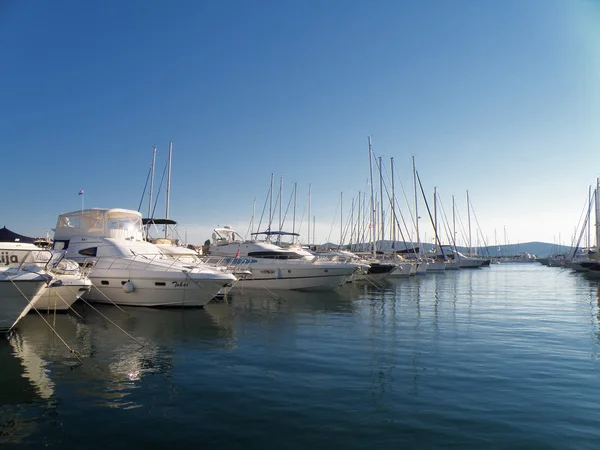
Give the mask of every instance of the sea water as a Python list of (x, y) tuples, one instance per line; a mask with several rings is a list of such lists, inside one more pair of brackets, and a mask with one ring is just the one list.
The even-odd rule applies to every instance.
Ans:
[(453, 271), (382, 282), (350, 284), (330, 293), (270, 292), (243, 293), (196, 310), (128, 308), (76, 304), (76, 313), (28, 315), (14, 332), (0, 341), (0, 448), (156, 449), (160, 448), (285, 449), (512, 448), (600, 448), (600, 381), (599, 284), (566, 270), (531, 264), (504, 264), (481, 269)]

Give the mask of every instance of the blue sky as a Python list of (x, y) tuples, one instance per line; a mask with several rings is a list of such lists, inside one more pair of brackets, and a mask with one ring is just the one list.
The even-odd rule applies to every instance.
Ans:
[[(580, 218), (590, 186), (600, 174), (600, 3), (590, 0), (466, 1), (240, 1), (208, 2), (183, 0), (176, 2), (138, 1), (12, 1), (0, 5), (0, 27), (2, 174), (7, 191), (3, 201), (3, 224), (22, 234), (40, 235), (55, 226), (57, 214), (81, 208), (80, 188), (85, 190), (85, 207), (138, 208), (155, 144), (158, 148), (157, 173), (162, 173), (169, 141), (173, 141), (171, 215), (191, 242), (201, 243), (215, 225), (231, 224), (244, 234), (251, 218), (254, 198), (259, 215), (269, 188), (271, 172), (284, 179), (284, 205), (297, 181), (299, 218), (304, 212), (309, 183), (312, 187), (312, 213), (316, 217), (317, 241), (339, 239), (339, 194), (344, 191), (344, 210), (350, 210), (350, 199), (368, 188), (367, 136), (371, 134), (374, 152), (388, 165), (390, 156), (395, 158), (396, 174), (411, 195), (411, 158), (413, 154), (429, 201), (435, 185), (448, 215), (455, 194), (460, 215), (466, 220), (465, 194), (468, 189), (482, 232), (490, 240), (504, 241), (504, 228), (510, 242), (569, 240)], [(431, 227), (421, 213), (422, 239), (432, 241)], [(157, 209), (164, 211), (164, 188)]]

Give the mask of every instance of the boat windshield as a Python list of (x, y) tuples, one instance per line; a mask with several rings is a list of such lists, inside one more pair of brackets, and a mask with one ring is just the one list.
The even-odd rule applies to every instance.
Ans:
[(216, 228), (212, 236), (213, 242), (216, 245), (224, 245), (237, 242), (243, 242), (244, 240), (239, 234), (232, 229), (228, 228)]
[(141, 216), (124, 213), (112, 213), (108, 215), (107, 225), (109, 237), (117, 239), (134, 240), (138, 241), (143, 240), (142, 223)]

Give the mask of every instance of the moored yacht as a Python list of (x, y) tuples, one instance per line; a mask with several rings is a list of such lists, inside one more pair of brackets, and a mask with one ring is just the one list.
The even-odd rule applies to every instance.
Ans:
[[(353, 281), (371, 281), (388, 277), (398, 268), (396, 263), (378, 259), (379, 254), (375, 252), (375, 256), (371, 253), (357, 253), (361, 263), (368, 266), (368, 269), (360, 272), (354, 277)], [(382, 257), (384, 252), (379, 252)]]
[(440, 256), (440, 257), (426, 259), (427, 263), (427, 272), (442, 272), (446, 270), (447, 262), (444, 258)]
[(417, 264), (410, 261), (405, 260), (396, 258), (396, 268), (388, 275), (392, 278), (402, 278), (411, 276), (416, 274)]
[[(455, 246), (449, 245), (442, 246), (443, 250), (445, 256), (449, 262), (454, 267), (447, 267), (447, 271), (448, 269), (479, 268), (487, 261), (483, 258), (472, 256), (467, 256), (457, 250)], [(488, 259), (486, 265), (489, 266), (489, 261)]]
[(13, 268), (21, 266), (30, 272), (35, 272), (41, 274), (49, 273), (53, 278), (53, 282), (48, 284), (39, 297), (35, 304), (35, 308), (39, 310), (68, 310), (72, 304), (91, 288), (92, 284), (87, 275), (88, 269), (80, 268), (78, 264), (71, 260), (64, 259), (65, 252), (53, 252), (42, 249), (31, 243), (25, 242), (0, 242), (0, 261), (6, 261), (3, 265)]
[(204, 306), (224, 287), (233, 284), (237, 280), (231, 273), (216, 270), (201, 262), (189, 264), (175, 260), (164, 255), (157, 246), (144, 240), (141, 214), (137, 211), (122, 209), (93, 208), (59, 215), (55, 231), (53, 249), (66, 251), (66, 257), (84, 265), (91, 262), (95, 265), (89, 276), (93, 284), (93, 289), (84, 297), (97, 302), (136, 306), (170, 306), (175, 307), (196, 306)]
[(236, 283), (234, 289), (305, 290), (327, 290), (334, 289), (340, 286), (359, 269), (362, 265), (346, 262), (334, 261), (318, 257), (301, 247), (283, 248), (266, 241), (250, 240), (245, 240), (230, 227), (214, 228), (212, 243), (209, 249), (210, 256), (225, 257), (228, 263), (244, 262), (250, 274)]

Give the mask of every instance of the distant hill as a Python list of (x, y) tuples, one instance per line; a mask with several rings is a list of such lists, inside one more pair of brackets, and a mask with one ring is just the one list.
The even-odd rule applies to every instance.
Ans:
[[(482, 247), (478, 249), (474, 247), (473, 252), (483, 256), (500, 257), (508, 257), (515, 256), (526, 253), (540, 257), (545, 257), (557, 253), (563, 253), (572, 251), (571, 247), (541, 242), (530, 242), (526, 243)], [(379, 241), (377, 245), (378, 249), (389, 253), (393, 250), (392, 241)], [(400, 251), (417, 246), (415, 243), (396, 242), (395, 250)], [(424, 243), (423, 246), (425, 252), (431, 251), (435, 246), (429, 243)], [(327, 243), (319, 247), (330, 248), (338, 248), (337, 244)], [(468, 253), (468, 248), (458, 246), (458, 250), (462, 253)], [(370, 249), (370, 244), (356, 244), (360, 247), (363, 246), (364, 250)]]

